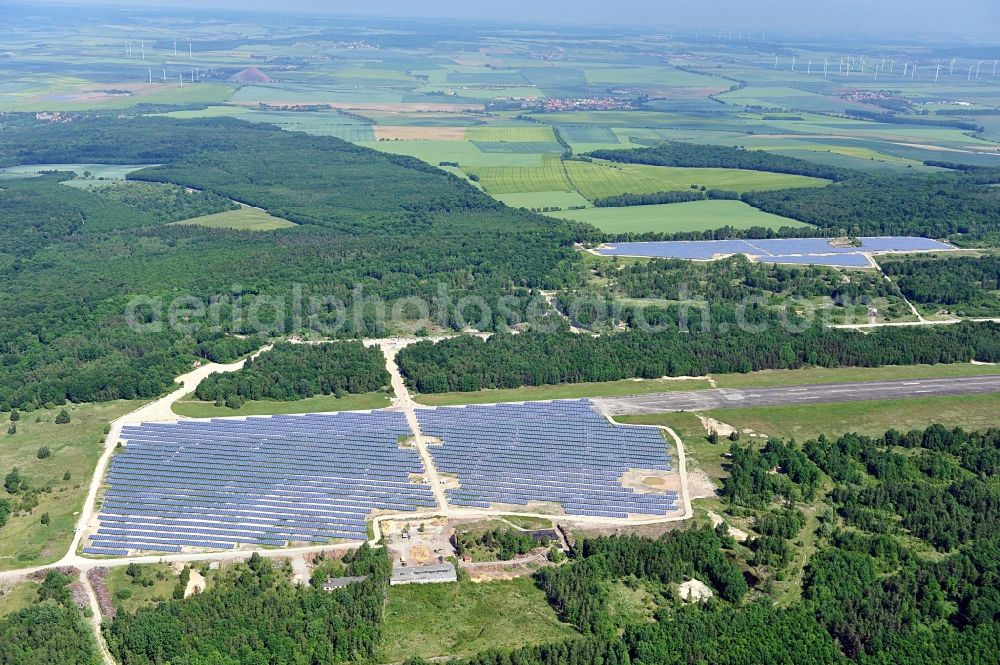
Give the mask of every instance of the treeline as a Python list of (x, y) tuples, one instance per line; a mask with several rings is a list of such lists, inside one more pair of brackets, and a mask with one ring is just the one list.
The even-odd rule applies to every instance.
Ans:
[(7, 665), (47, 665), (57, 663), (61, 665), (98, 665), (102, 662), (92, 633), (75, 603), (68, 587), (73, 578), (52, 570), (40, 585), (35, 600), (26, 607), (0, 619), (0, 663)]
[(776, 326), (762, 330), (731, 330), (680, 334), (676, 329), (660, 332), (637, 330), (595, 337), (564, 332), (544, 334), (495, 335), (487, 340), (464, 336), (433, 343), (428, 341), (407, 346), (396, 358), (405, 377), (419, 392), (432, 393), (568, 383), (754, 371), (764, 369), (792, 369), (810, 365), (828, 367), (901, 365), (1000, 360), (1000, 325), (983, 322), (942, 326), (887, 328), (864, 335), (851, 331), (814, 326), (796, 334)]
[(913, 302), (947, 308), (960, 316), (997, 316), (1000, 311), (1000, 255), (989, 254), (980, 256), (934, 257), (917, 256), (883, 262), (882, 269), (885, 274), (893, 277), (903, 294)]
[(585, 238), (591, 243), (604, 242), (666, 241), (715, 240), (732, 239), (806, 238), (832, 236), (836, 233), (835, 229), (828, 230), (809, 226), (781, 227), (777, 229), (766, 227), (734, 228), (729, 225), (715, 228), (696, 231), (661, 232), (633, 232), (610, 234), (594, 234)]
[(753, 170), (806, 176), (836, 181), (846, 179), (853, 174), (848, 170), (758, 150), (750, 150), (734, 147), (694, 144), (675, 141), (667, 141), (652, 147), (637, 149), (616, 149), (600, 150), (590, 153), (590, 157), (625, 163), (645, 164), (658, 166), (723, 168)]
[(625, 194), (595, 199), (593, 203), (595, 207), (618, 207), (669, 204), (709, 199), (714, 200), (738, 200), (741, 196), (736, 192), (714, 189), (707, 190), (695, 189), (667, 191), (645, 194)]
[(133, 613), (121, 612), (104, 629), (108, 648), (118, 661), (132, 665), (161, 665), (202, 662), (218, 665), (241, 665), (248, 662), (275, 663), (329, 663), (373, 660), (381, 637), (381, 627), (391, 565), (384, 549), (371, 549), (366, 544), (345, 558), (349, 575), (368, 576), (365, 580), (328, 592), (305, 585), (292, 585), (288, 570), (276, 569), (273, 563), (254, 553), (249, 561), (215, 577), (208, 590), (181, 600), (169, 600)]
[(903, 115), (887, 112), (870, 111), (861, 109), (845, 109), (845, 115), (881, 123), (914, 125), (938, 127), (949, 127), (974, 132), (980, 132), (985, 131), (983, 127), (974, 123), (959, 120)]
[(320, 395), (336, 395), (365, 393), (383, 389), (390, 381), (383, 354), (378, 347), (367, 347), (357, 340), (319, 344), (280, 343), (255, 358), (248, 358), (243, 368), (234, 372), (211, 374), (200, 383), (195, 392), (197, 399), (238, 407), (245, 400), (266, 400), (293, 401)]

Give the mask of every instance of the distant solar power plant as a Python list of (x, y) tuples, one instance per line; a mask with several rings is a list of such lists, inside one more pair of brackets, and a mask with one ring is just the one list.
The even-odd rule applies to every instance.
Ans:
[(698, 241), (630, 242), (615, 243), (597, 250), (600, 254), (608, 256), (630, 256), (700, 260), (711, 260), (719, 256), (743, 254), (759, 262), (787, 264), (802, 264), (865, 268), (873, 266), (865, 254), (920, 252), (954, 250), (953, 245), (928, 238), (927, 237), (870, 237), (860, 238), (860, 246), (833, 246), (828, 238), (741, 239)]
[(440, 438), (444, 444), (430, 449), (439, 472), (457, 474), (460, 488), (446, 490), (449, 503), (459, 506), (485, 508), (495, 504), (525, 505), (531, 502), (552, 502), (560, 504), (568, 514), (622, 519), (636, 514), (661, 515), (676, 509), (677, 492), (643, 493), (622, 486), (623, 474), (635, 468), (663, 473), (672, 470), (664, 438), (657, 428), (612, 425), (586, 400), (560, 400), (546, 403), (528, 403), (416, 409), (422, 434)]
[(411, 511), (436, 505), (429, 486), (411, 482), (410, 475), (425, 473), (417, 450), (398, 447), (399, 437), (412, 435), (403, 413), (382, 411), (232, 419), (196, 420), (125, 427), (121, 436), (128, 444), (113, 458), (97, 530), (84, 553), (122, 557), (132, 551), (179, 552), (184, 547), (230, 549), (239, 546), (286, 546), (290, 541), (324, 543), (334, 538), (360, 540), (367, 539), (365, 520), (373, 510)]

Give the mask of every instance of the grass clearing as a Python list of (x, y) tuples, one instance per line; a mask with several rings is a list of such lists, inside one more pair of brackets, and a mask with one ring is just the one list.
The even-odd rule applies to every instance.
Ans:
[[(151, 165), (84, 164), (79, 163), (72, 163), (68, 164), (48, 164), (16, 166), (0, 169), (0, 180), (9, 179), (20, 179), (38, 176), (44, 171), (61, 171), (72, 172), (77, 176), (72, 180), (64, 182), (73, 186), (87, 186), (95, 184), (99, 181), (114, 180), (124, 180), (127, 174)], [(83, 178), (84, 172), (89, 172), (89, 177)]]
[(852, 432), (875, 436), (891, 428), (903, 431), (923, 429), (932, 424), (939, 423), (947, 427), (960, 426), (971, 431), (997, 426), (997, 415), (1000, 411), (1000, 394), (986, 394), (949, 397), (934, 397), (896, 400), (880, 400), (817, 405), (800, 405), (705, 411), (705, 415), (742, 429), (748, 428), (760, 433), (787, 439), (794, 438), (801, 441), (824, 434), (830, 437)]
[(23, 579), (13, 584), (5, 583), (0, 584), (0, 619), (8, 615), (16, 612), (36, 602), (37, 600), (37, 591), (40, 585), (32, 581)]
[(140, 575), (135, 579), (127, 575), (127, 568), (123, 566), (109, 568), (105, 581), (111, 599), (118, 610), (132, 613), (141, 608), (150, 607), (162, 601), (170, 599), (180, 575), (171, 564), (162, 564), (139, 565)]
[(782, 227), (804, 227), (809, 226), (796, 220), (767, 213), (736, 200), (703, 200), (681, 203), (641, 206), (593, 208), (555, 212), (552, 216), (589, 223), (604, 231), (612, 233), (639, 232), (673, 232), (698, 231), (729, 226), (740, 229), (759, 227), (778, 229)]
[(689, 379), (661, 379), (635, 380), (629, 379), (617, 381), (531, 386), (509, 389), (491, 389), (469, 392), (456, 392), (418, 395), (414, 398), (418, 403), (430, 406), (438, 406), (543, 400), (635, 395), (664, 392), (705, 389), (710, 387), (707, 379), (699, 378)]
[(635, 581), (630, 583), (615, 581), (610, 584), (608, 591), (608, 611), (615, 625), (622, 626), (633, 625), (653, 622), (658, 605), (655, 596), (646, 588), (642, 582)]
[(551, 191), (549, 192), (534, 192), (503, 194), (495, 195), (498, 200), (511, 207), (519, 208), (523, 207), (531, 209), (554, 208), (565, 209), (582, 206), (589, 207), (590, 203), (577, 192)]
[(379, 660), (383, 662), (397, 662), (412, 656), (431, 658), (449, 656), (468, 656), (488, 649), (518, 647), (565, 639), (578, 635), (573, 628), (560, 622), (531, 578), (522, 578), (482, 583), (465, 582), (441, 584), (418, 584), (390, 587), (383, 629), (384, 640)]
[(223, 406), (215, 406), (214, 402), (208, 402), (192, 399), (187, 396), (173, 405), (172, 410), (179, 415), (194, 418), (210, 418), (244, 416), (314, 413), (356, 410), (369, 410), (387, 407), (390, 403), (390, 394), (382, 392), (359, 394), (346, 394), (338, 399), (335, 395), (318, 395), (313, 397), (295, 401), (247, 401), (238, 409), (233, 409)]
[[(65, 552), (73, 537), (77, 512), (81, 509), (91, 477), (102, 450), (106, 424), (143, 404), (136, 401), (116, 401), (102, 404), (66, 405), (71, 417), (71, 423), (59, 425), (53, 423), (61, 408), (22, 412), (15, 435), (7, 434), (7, 416), (1, 417), (3, 432), (0, 436), (0, 468), (4, 475), (16, 466), (31, 488), (43, 489), (51, 486), (52, 492), (38, 492), (38, 504), (29, 514), (15, 512), (0, 532), (0, 571), (47, 564), (58, 560)], [(3, 491), (3, 497), (17, 507), (24, 493), (12, 496)], [(46, 459), (38, 459), (38, 452), (43, 446), (49, 448), (50, 454)], [(41, 515), (49, 514), (50, 524), (41, 525)], [(64, 481), (66, 471), (71, 477)]]
[(249, 206), (243, 206), (239, 209), (227, 211), (176, 222), (175, 225), (193, 225), (211, 228), (220, 228), (253, 231), (269, 231), (298, 226), (292, 222), (273, 216), (261, 209)]

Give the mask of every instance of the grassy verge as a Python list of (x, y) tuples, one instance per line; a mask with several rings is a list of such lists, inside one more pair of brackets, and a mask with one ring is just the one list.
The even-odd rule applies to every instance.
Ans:
[(873, 435), (880, 434), (891, 428), (903, 431), (922, 429), (937, 422), (947, 427), (960, 426), (966, 429), (983, 429), (997, 426), (997, 415), (1000, 411), (1000, 394), (962, 396), (866, 401), (818, 405), (797, 405), (709, 411), (704, 414), (741, 429), (747, 428), (772, 436), (802, 440), (816, 437), (822, 433), (829, 437), (851, 432)]
[(635, 380), (530, 386), (510, 389), (493, 389), (470, 392), (457, 392), (434, 394), (422, 394), (415, 398), (418, 403), (433, 406), (538, 400), (621, 396), (676, 391), (697, 390), (711, 387), (706, 379), (693, 378), (665, 380), (661, 379)]
[(385, 637), (380, 662), (398, 662), (410, 656), (432, 657), (471, 655), (490, 648), (517, 647), (568, 638), (576, 634), (573, 628), (559, 621), (542, 593), (529, 577), (483, 583), (464, 582), (445, 584), (409, 585), (390, 588), (383, 633)]
[(755, 388), (773, 386), (892, 380), (899, 379), (940, 378), (991, 375), (1000, 373), (1000, 366), (992, 365), (977, 365), (970, 363), (955, 363), (953, 364), (890, 366), (867, 368), (832, 368), (814, 367), (792, 370), (766, 370), (743, 374), (730, 374), (716, 375), (712, 377), (720, 388)]
[[(60, 408), (22, 413), (15, 434), (7, 434), (7, 415), (0, 418), (0, 471), (4, 476), (16, 466), (30, 488), (39, 490), (38, 505), (29, 512), (16, 510), (24, 497), (24, 492), (12, 495), (0, 488), (0, 496), (14, 504), (15, 512), (0, 532), (0, 571), (46, 564), (58, 560), (65, 552), (73, 536), (77, 512), (81, 509), (91, 477), (102, 450), (106, 423), (140, 406), (140, 402), (117, 401), (103, 404), (69, 405), (71, 420), (68, 424), (54, 424)], [(41, 447), (49, 448), (49, 456), (43, 459), (38, 456)], [(48, 514), (49, 525), (41, 524), (43, 514)]]
[(215, 406), (214, 402), (206, 402), (184, 398), (172, 405), (172, 410), (179, 415), (196, 418), (313, 413), (355, 410), (365, 410), (383, 408), (390, 404), (390, 396), (382, 391), (355, 395), (347, 394), (339, 398), (334, 395), (319, 395), (298, 401), (248, 401), (238, 409)]
[(501, 518), (517, 527), (528, 530), (543, 529), (548, 529), (553, 527), (553, 521), (548, 519), (518, 515), (505, 515)]

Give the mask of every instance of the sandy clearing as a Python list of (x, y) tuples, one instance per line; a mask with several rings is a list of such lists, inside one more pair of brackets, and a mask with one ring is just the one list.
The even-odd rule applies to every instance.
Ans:
[[(745, 531), (727, 524), (728, 531), (731, 536), (738, 541), (743, 542), (749, 538), (749, 534)], [(707, 513), (712, 522), (713, 526), (717, 526), (724, 523), (724, 519), (719, 515), (712, 511), (707, 511)]]
[(690, 602), (700, 602), (713, 597), (714, 593), (711, 588), (699, 580), (693, 578), (680, 584), (678, 588), (678, 593), (681, 599)]

